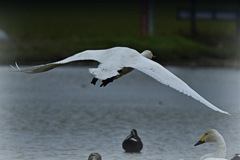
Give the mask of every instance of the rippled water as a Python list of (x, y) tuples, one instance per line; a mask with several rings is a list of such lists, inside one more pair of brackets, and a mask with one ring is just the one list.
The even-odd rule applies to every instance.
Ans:
[[(217, 106), (224, 110), (237, 113), (229, 116), (213, 111), (196, 101), (174, 90), (164, 86), (140, 72), (134, 71), (104, 88), (89, 84), (92, 78), (86, 67), (63, 67), (44, 73), (31, 75), (22, 73), (8, 72), (9, 67), (0, 67), (0, 159), (9, 160), (73, 160), (86, 159), (91, 152), (99, 152), (104, 160), (125, 160), (129, 159), (148, 160), (170, 160), (182, 158), (186, 160), (195, 160), (205, 154), (215, 150), (216, 144), (205, 144), (195, 147), (193, 146), (207, 129), (216, 128), (223, 136), (227, 142), (229, 160), (236, 153), (240, 152), (240, 82), (240, 70), (217, 68), (186, 68), (168, 67), (168, 69), (181, 78), (204, 97)], [(144, 144), (141, 154), (130, 154), (124, 153), (121, 144), (132, 128), (136, 129)]]

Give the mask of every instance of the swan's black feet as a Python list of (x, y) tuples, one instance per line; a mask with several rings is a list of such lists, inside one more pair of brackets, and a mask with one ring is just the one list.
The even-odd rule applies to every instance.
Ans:
[(115, 77), (111, 77), (113, 78), (109, 78), (105, 80), (102, 80), (102, 85), (101, 83), (100, 87), (105, 87), (108, 83), (113, 82), (113, 81)]
[(98, 79), (94, 77), (91, 82), (91, 84), (95, 85), (98, 80)]

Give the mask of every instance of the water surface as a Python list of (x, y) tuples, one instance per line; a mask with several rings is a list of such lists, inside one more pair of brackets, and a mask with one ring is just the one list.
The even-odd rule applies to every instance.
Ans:
[[(104, 160), (125, 160), (129, 159), (148, 160), (170, 160), (182, 158), (186, 160), (198, 160), (202, 155), (215, 151), (216, 144), (205, 144), (195, 147), (193, 146), (207, 129), (216, 128), (223, 136), (227, 144), (229, 160), (236, 153), (240, 153), (240, 109), (240, 74), (239, 70), (219, 68), (188, 68), (166, 67), (172, 72), (186, 82), (201, 95), (218, 107), (229, 112), (238, 113), (229, 116), (216, 112), (206, 107), (197, 101), (157, 82), (151, 78), (137, 71), (132, 72), (104, 88), (99, 88), (99, 82), (96, 87), (90, 84), (92, 78), (86, 67), (61, 67), (48, 72), (33, 75), (21, 73), (9, 72), (9, 67), (0, 67), (0, 159), (9, 160), (73, 160), (86, 159), (91, 152), (99, 152)], [(132, 128), (136, 129), (144, 144), (141, 154), (130, 154), (124, 153), (121, 144)]]

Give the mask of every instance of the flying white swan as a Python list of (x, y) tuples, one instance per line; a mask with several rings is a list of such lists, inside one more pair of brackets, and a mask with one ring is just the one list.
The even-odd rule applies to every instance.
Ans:
[(216, 152), (209, 154), (207, 154), (201, 157), (200, 160), (228, 160), (224, 158), (226, 158), (226, 154), (227, 150), (226, 148), (226, 144), (223, 137), (222, 136), (218, 131), (214, 129), (211, 129), (206, 132), (206, 134), (205, 132), (201, 138), (194, 146), (200, 145), (200, 144), (213, 142), (217, 143), (217, 145), (218, 147)]
[(91, 83), (95, 85), (98, 79), (102, 80), (102, 84), (99, 86), (105, 86), (109, 83), (123, 75), (128, 73), (134, 69), (136, 69), (150, 76), (156, 80), (160, 82), (189, 96), (199, 101), (214, 110), (222, 113), (229, 114), (229, 113), (222, 110), (218, 108), (206, 100), (196, 92), (192, 89), (184, 82), (161, 65), (151, 60), (153, 56), (152, 51), (146, 50), (140, 54), (135, 50), (130, 48), (124, 47), (115, 47), (110, 49), (100, 50), (88, 50), (81, 52), (62, 60), (55, 62), (36, 66), (24, 69), (20, 69), (15, 62), (16, 67), (11, 66), (14, 70), (27, 73), (37, 73), (47, 71), (59, 66), (72, 62), (76, 61), (85, 60), (94, 60), (99, 62), (98, 68), (90, 68), (89, 71), (94, 77), (91, 82)]

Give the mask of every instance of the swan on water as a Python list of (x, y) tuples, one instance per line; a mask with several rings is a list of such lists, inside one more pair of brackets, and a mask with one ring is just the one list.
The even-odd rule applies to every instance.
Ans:
[(179, 78), (165, 68), (161, 65), (151, 60), (153, 56), (152, 52), (148, 50), (143, 51), (140, 55), (138, 51), (127, 47), (115, 47), (110, 49), (98, 50), (88, 50), (80, 52), (74, 55), (59, 61), (51, 63), (45, 64), (23, 69), (20, 69), (17, 63), (15, 63), (15, 67), (11, 66), (14, 70), (27, 73), (35, 73), (44, 72), (71, 62), (83, 60), (92, 60), (97, 61), (100, 63), (97, 68), (90, 68), (89, 71), (94, 77), (91, 82), (92, 84), (96, 84), (97, 80), (102, 80), (102, 84), (99, 86), (105, 86), (109, 83), (122, 76), (128, 73), (134, 69), (136, 69), (144, 73), (158, 81), (168, 86), (197, 100), (210, 108), (214, 110), (222, 113), (229, 114), (229, 113), (218, 108), (206, 100), (191, 88), (184, 82)]
[(221, 134), (216, 130), (214, 129), (210, 129), (202, 135), (201, 139), (193, 146), (196, 146), (205, 143), (209, 143), (213, 142), (217, 144), (217, 148), (216, 152), (208, 154), (205, 155), (200, 158), (200, 160), (226, 160), (226, 151), (227, 153), (226, 145), (225, 141)]

